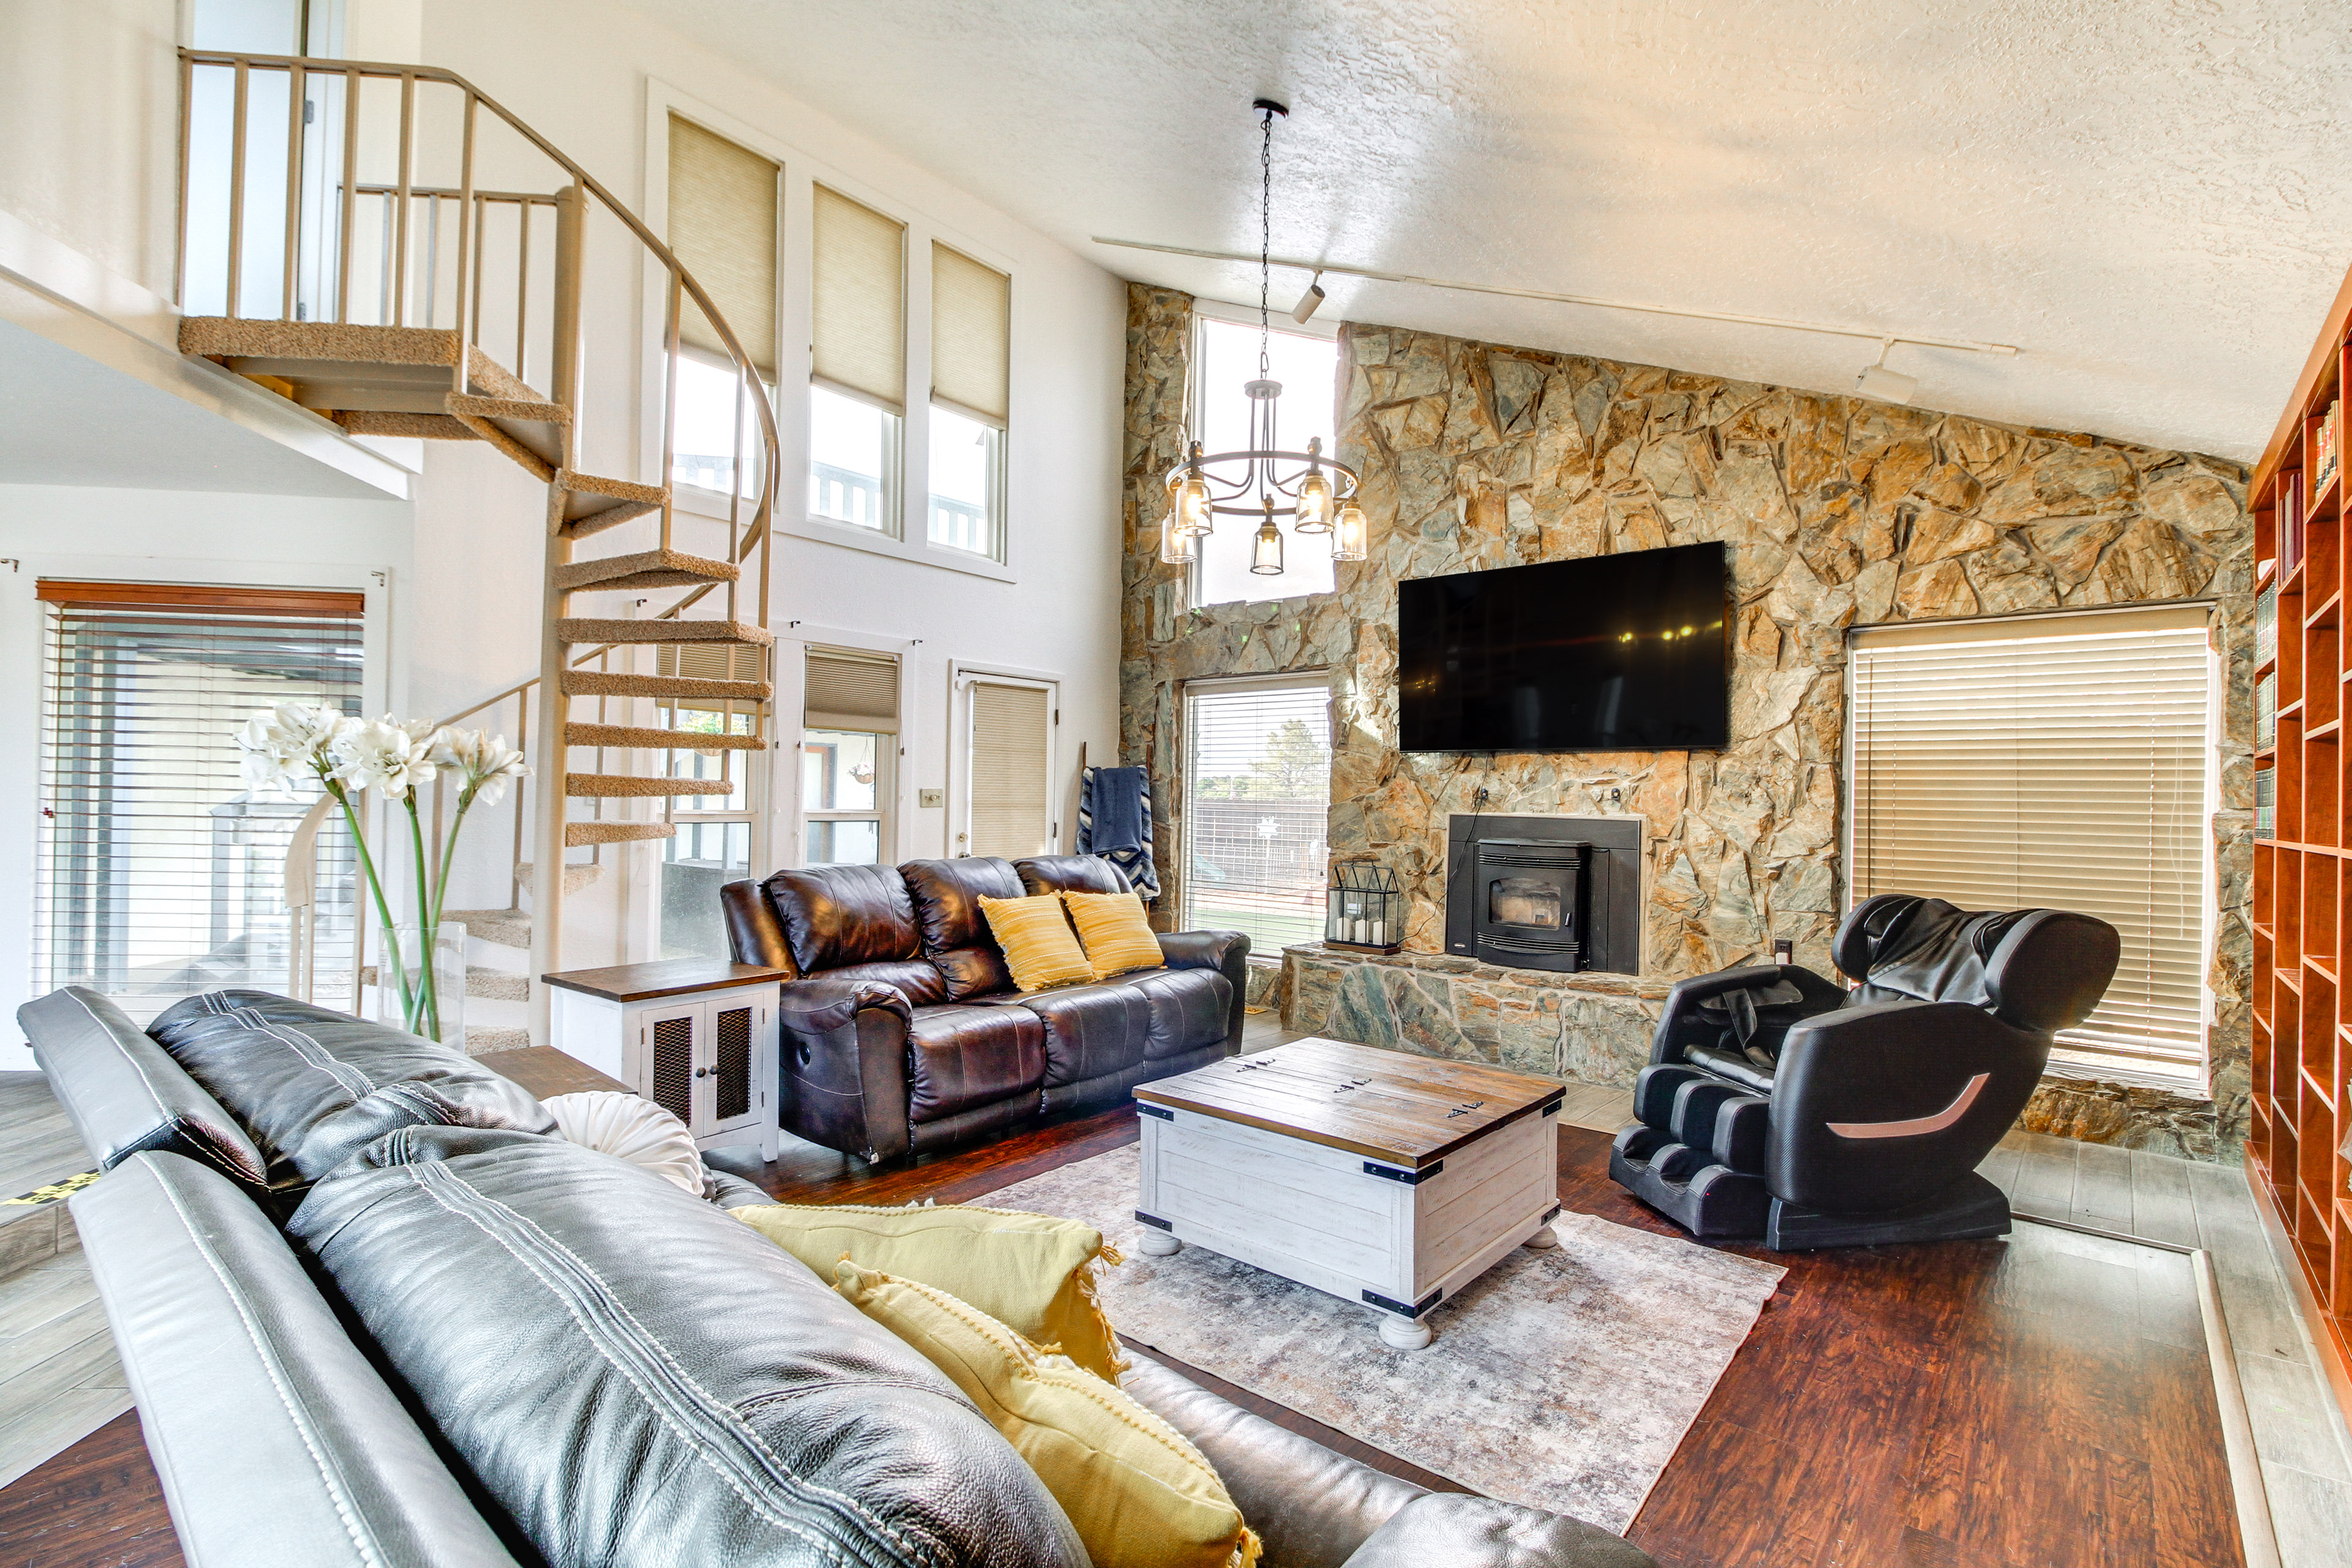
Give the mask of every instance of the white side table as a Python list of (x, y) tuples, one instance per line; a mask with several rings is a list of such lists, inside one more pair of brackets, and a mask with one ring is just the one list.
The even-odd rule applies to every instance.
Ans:
[(567, 1055), (617, 1079), (680, 1117), (701, 1149), (757, 1143), (765, 1161), (775, 1160), (779, 1144), (779, 1068), (776, 1008), (784, 970), (695, 958), (551, 973), (541, 977), (551, 989), (553, 1045)]

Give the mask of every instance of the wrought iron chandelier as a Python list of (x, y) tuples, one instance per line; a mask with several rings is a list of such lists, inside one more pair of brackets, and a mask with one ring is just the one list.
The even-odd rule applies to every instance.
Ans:
[[(1261, 276), (1259, 375), (1242, 388), (1251, 401), (1249, 448), (1205, 455), (1198, 439), (1165, 479), (1169, 508), (1162, 524), (1160, 559), (1172, 564), (1193, 562), (1217, 515), (1258, 517), (1250, 571), (1260, 575), (1280, 575), (1284, 567), (1284, 542), (1276, 513), (1289, 510), (1295, 533), (1330, 535), (1334, 561), (1364, 560), (1368, 528), (1357, 501), (1358, 476), (1352, 468), (1324, 454), (1320, 437), (1310, 437), (1305, 451), (1283, 450), (1277, 438), (1277, 401), (1284, 387), (1270, 377), (1270, 302), (1271, 126), (1276, 117), (1287, 115), (1286, 106), (1261, 98), (1253, 104), (1261, 121)], [(1298, 465), (1283, 473), (1277, 465)]]

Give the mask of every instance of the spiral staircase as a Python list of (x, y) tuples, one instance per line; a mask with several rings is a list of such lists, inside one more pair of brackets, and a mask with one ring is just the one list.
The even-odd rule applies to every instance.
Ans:
[[(449, 911), (497, 948), (528, 947), (528, 971), (488, 963), (469, 993), (496, 1000), (530, 997), (532, 1039), (546, 1041), (546, 996), (531, 977), (561, 967), (563, 894), (596, 876), (572, 855), (672, 837), (668, 802), (731, 790), (768, 747), (772, 689), (766, 610), (778, 446), (773, 412), (755, 363), (705, 290), (663, 241), (580, 165), (461, 77), (432, 68), (184, 49), (179, 300), (219, 307), (181, 318), (180, 344), (361, 436), (483, 443), (546, 487), (539, 673), (446, 721), (476, 721), (511, 701), (533, 774), (529, 811), (515, 805), (515, 860), (530, 889), (530, 909)], [(598, 447), (604, 468), (659, 465), (636, 478), (596, 469), (582, 437), (585, 298), (634, 282), (641, 267), (662, 311), (666, 372), (658, 405)], [(678, 515), (669, 475), (678, 426), (678, 353), (688, 311), (708, 327), (691, 340), (721, 344), (737, 389), (732, 474), (757, 473), (756, 496), (731, 483), (725, 519)], [(289, 855), (289, 903), (301, 922), (292, 985), (299, 995), (333, 955), (310, 952), (310, 864), (324, 802)], [(367, 982), (365, 931), (353, 934), (353, 987)], [(687, 755), (719, 759), (719, 774), (671, 765)], [(468, 1040), (475, 1050), (520, 1042), (499, 1030)], [(597, 334), (635, 363), (625, 331)], [(627, 614), (676, 589), (675, 599), (646, 614)], [(476, 178), (493, 158), (502, 189)], [(535, 164), (549, 189), (515, 177)], [(684, 709), (704, 727), (676, 727)]]

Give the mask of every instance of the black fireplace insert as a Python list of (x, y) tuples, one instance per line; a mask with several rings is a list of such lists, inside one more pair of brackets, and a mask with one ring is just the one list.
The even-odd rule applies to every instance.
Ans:
[(1592, 818), (1479, 816), (1450, 818), (1446, 907), (1448, 952), (1505, 967), (1566, 972), (1587, 970), (1634, 973), (1639, 967), (1640, 818)]

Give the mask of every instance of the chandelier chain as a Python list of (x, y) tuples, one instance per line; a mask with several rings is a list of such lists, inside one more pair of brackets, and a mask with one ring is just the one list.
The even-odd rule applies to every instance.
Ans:
[(1262, 131), (1261, 163), (1262, 182), (1261, 220), (1261, 347), (1259, 374), (1262, 380), (1270, 378), (1269, 342), (1271, 153), (1271, 127), (1275, 113), (1269, 109), (1261, 110)]

